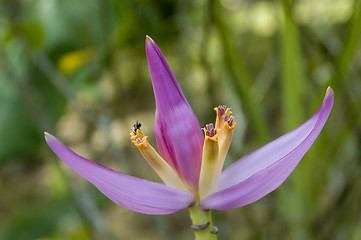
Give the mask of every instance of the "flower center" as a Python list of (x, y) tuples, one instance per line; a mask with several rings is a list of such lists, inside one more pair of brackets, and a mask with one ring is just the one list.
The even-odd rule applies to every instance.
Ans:
[(206, 136), (210, 137), (214, 137), (216, 133), (216, 129), (214, 127), (213, 123), (209, 123), (211, 124), (206, 124), (206, 130), (205, 132)]
[(232, 127), (234, 119), (235, 118), (231, 115), (227, 116), (229, 115), (224, 115), (223, 117), (226, 123), (227, 122), (230, 128), (231, 127)]
[(141, 138), (137, 138), (134, 140), (138, 143), (136, 144), (140, 144), (143, 143), (143, 140), (139, 139)]
[(218, 117), (220, 118), (225, 115), (226, 111), (227, 111), (227, 107), (225, 105), (221, 105), (219, 106), (218, 107)]

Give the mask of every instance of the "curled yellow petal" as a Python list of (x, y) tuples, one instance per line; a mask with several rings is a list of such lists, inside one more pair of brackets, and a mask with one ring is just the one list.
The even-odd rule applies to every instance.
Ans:
[(166, 185), (175, 188), (182, 190), (187, 190), (187, 189), (183, 181), (181, 180), (176, 172), (170, 166), (156, 151), (149, 143), (147, 140), (148, 136), (146, 136), (138, 129), (134, 130), (134, 127), (130, 133), (130, 137), (132, 141), (135, 145), (140, 151), (143, 156), (150, 165), (160, 177)]
[(224, 105), (221, 105), (213, 109), (216, 111), (216, 129), (220, 129), (219, 136), (219, 158), (218, 163), (222, 166), (219, 168), (222, 168), (232, 140), (233, 135), (233, 131), (236, 125), (236, 123), (232, 114), (231, 110)]
[(224, 117), (226, 115), (228, 116), (233, 113), (230, 110), (230, 108), (228, 108), (224, 105), (220, 105), (220, 106), (214, 108), (214, 109), (216, 112), (217, 117), (216, 115), (215, 129), (221, 129), (223, 126), (225, 122)]
[(216, 191), (218, 187), (219, 178), (220, 172), (218, 168), (218, 156), (219, 152), (218, 137), (218, 130), (213, 129), (213, 123), (212, 125), (212, 130), (209, 131), (208, 128), (209, 125), (207, 125), (207, 129), (204, 127), (205, 137), (205, 141), (203, 147), (202, 163), (199, 184), (199, 196), (201, 200), (210, 194)]
[(224, 161), (228, 152), (233, 136), (234, 129), (236, 125), (236, 123), (231, 115), (232, 119), (230, 122), (229, 120), (224, 122), (219, 134), (219, 154), (218, 165), (219, 163), (221, 170), (223, 167)]

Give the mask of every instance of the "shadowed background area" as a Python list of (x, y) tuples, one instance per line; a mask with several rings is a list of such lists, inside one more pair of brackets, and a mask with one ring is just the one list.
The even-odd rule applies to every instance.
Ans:
[(361, 122), (360, 118), (361, 100), (361, 2), (357, 0), (308, 0), (258, 1), (236, 0), (189, 1), (103, 0), (0, 0), (0, 240), (47, 239), (183, 239), (194, 239), (186, 209), (169, 216), (147, 216), (121, 208), (102, 195), (98, 190), (64, 165), (47, 146), (43, 137), (43, 131), (52, 133), (79, 154), (118, 171), (155, 181), (160, 181), (128, 138), (130, 129), (137, 119), (155, 147), (154, 122), (155, 102), (144, 49), (145, 35), (150, 35), (160, 47), (202, 126), (216, 120), (213, 107), (224, 104), (232, 108), (237, 124), (226, 166), (268, 142), (296, 127), (309, 118), (321, 104), (327, 87), (331, 86), (335, 93), (335, 103), (329, 119), (319, 137), (295, 170), (281, 187), (266, 197), (250, 205), (231, 211), (214, 211), (214, 223), (220, 230), (220, 239), (361, 239)]

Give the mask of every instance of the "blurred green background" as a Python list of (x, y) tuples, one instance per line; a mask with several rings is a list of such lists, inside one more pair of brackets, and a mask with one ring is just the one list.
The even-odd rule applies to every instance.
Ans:
[(51, 132), (79, 154), (119, 171), (159, 182), (156, 176), (129, 139), (129, 132), (136, 119), (143, 124), (143, 129), (155, 147), (153, 128), (155, 104), (144, 48), (146, 34), (150, 35), (161, 48), (202, 126), (215, 120), (213, 107), (222, 104), (232, 107), (238, 125), (227, 161), (227, 165), (299, 125), (311, 116), (321, 104), (328, 85), (335, 90), (335, 103), (329, 119), (319, 137), (287, 181), (277, 190), (259, 201), (245, 207), (224, 212), (214, 211), (214, 220), (220, 231), (220, 239), (361, 239), (361, 123), (360, 119), (361, 99), (361, 0), (323, 0), (267, 1), (233, 0), (208, 1), (82, 0), (0, 0), (0, 240), (50, 239), (193, 239), (188, 212), (184, 210), (168, 216), (147, 216), (121, 208), (106, 198), (92, 186), (65, 166), (46, 145), (42, 135), (44, 131)]

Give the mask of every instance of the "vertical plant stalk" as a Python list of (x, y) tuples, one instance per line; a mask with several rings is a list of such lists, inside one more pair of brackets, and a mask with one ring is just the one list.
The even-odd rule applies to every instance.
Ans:
[(190, 217), (192, 221), (192, 225), (191, 227), (195, 234), (195, 240), (217, 240), (218, 238), (218, 230), (213, 224), (211, 214), (211, 210), (209, 210), (205, 211), (200, 208), (199, 204), (196, 204), (188, 208), (190, 212)]
[(229, 28), (225, 21), (223, 17), (222, 11), (222, 7), (217, 0), (213, 0), (211, 4), (212, 4), (212, 9), (217, 27), (224, 50), (224, 56), (230, 71), (232, 75), (232, 82), (236, 90), (237, 95), (244, 103), (243, 105), (250, 117), (251, 126), (255, 132), (258, 140), (263, 143), (267, 142), (270, 138), (270, 134), (266, 123), (266, 119), (262, 110), (261, 104), (255, 96), (257, 96), (257, 94), (253, 92), (251, 87), (252, 81), (250, 76), (246, 69), (238, 51), (231, 36)]
[(281, 82), (282, 86), (283, 120), (286, 132), (293, 129), (299, 125), (302, 121), (302, 101), (301, 97), (303, 89), (303, 83), (301, 73), (301, 59), (298, 28), (293, 21), (290, 4), (293, 0), (282, 0), (282, 9), (283, 13), (281, 23), (281, 44), (282, 80)]
[[(300, 47), (300, 36), (298, 27), (294, 21), (292, 14), (292, 8), (293, 0), (282, 0), (282, 12), (280, 20), (281, 32), (280, 30), (281, 44), (281, 74), (282, 104), (283, 102), (282, 117), (284, 131), (288, 131), (298, 126), (303, 120), (303, 102), (302, 96), (306, 82), (303, 78), (302, 73), (302, 59)], [(284, 189), (280, 191), (281, 202), (284, 202), (285, 210), (288, 214), (288, 218), (291, 223), (290, 235), (292, 239), (310, 239), (309, 225), (306, 220), (311, 216), (311, 209), (313, 209), (312, 197), (311, 195), (315, 185), (312, 185), (312, 176), (315, 162), (305, 161), (302, 168), (298, 169), (298, 173), (291, 178), (288, 184), (287, 194)], [(298, 207), (293, 209), (290, 203), (295, 203)]]
[(337, 74), (333, 80), (337, 83), (337, 82), (342, 81), (346, 81), (347, 75), (349, 68), (350, 64), (354, 58), (357, 52), (358, 46), (360, 45), (361, 31), (359, 24), (361, 21), (361, 1), (355, 1), (354, 6), (354, 11), (352, 16), (347, 27), (348, 29), (345, 41), (344, 42), (344, 46), (337, 59)]

